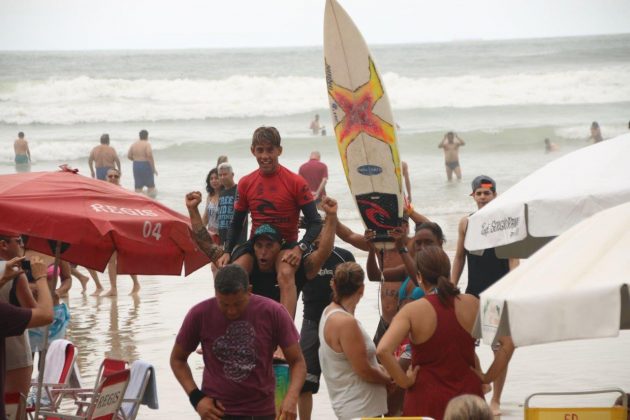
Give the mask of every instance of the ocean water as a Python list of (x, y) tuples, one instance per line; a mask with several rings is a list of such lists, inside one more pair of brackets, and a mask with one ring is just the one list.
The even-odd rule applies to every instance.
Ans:
[[(312, 150), (319, 150), (330, 171), (328, 193), (340, 202), (340, 219), (357, 231), (363, 229), (345, 180), (330, 123), (321, 48), (293, 48), (289, 49), (61, 52), (0, 52), (0, 136), (8, 145), (0, 150), (0, 174), (14, 173), (12, 142), (19, 130), (26, 133), (33, 157), (32, 171), (54, 170), (64, 162), (89, 175), (87, 157), (102, 133), (108, 132), (123, 164), (122, 186), (133, 189), (130, 163), (125, 154), (141, 129), (148, 129), (156, 160), (158, 200), (185, 214), (184, 193), (203, 189), (205, 176), (219, 155), (228, 155), (238, 178), (257, 167), (248, 149), (253, 130), (262, 124), (277, 126), (283, 138), (282, 164), (295, 171)], [(457, 237), (457, 223), (462, 216), (476, 209), (470, 195), (470, 180), (482, 173), (496, 178), (499, 194), (540, 166), (568, 152), (586, 146), (591, 121), (599, 121), (605, 139), (628, 131), (630, 110), (630, 35), (507, 41), (483, 41), (417, 45), (373, 46), (372, 52), (389, 94), (398, 128), (400, 155), (409, 164), (415, 208), (443, 226), (447, 240), (445, 248), (452, 257)], [(168, 366), (169, 349), (187, 309), (212, 292), (211, 271), (207, 267), (187, 278), (141, 277), (141, 300), (121, 295), (117, 300), (84, 296), (74, 289), (68, 302), (74, 315), (69, 334), (82, 350), (79, 363), (88, 380), (93, 377), (104, 354), (133, 359), (141, 357), (156, 364), (162, 409), (158, 412), (141, 411), (141, 418), (170, 418), (191, 411)], [(517, 352), (505, 392), (509, 418), (521, 418), (519, 405), (529, 391), (587, 388), (615, 385), (630, 388), (630, 373), (625, 362), (630, 337), (626, 334), (617, 339), (586, 341), (538, 346)], [(442, 152), (436, 146), (447, 130), (454, 130), (467, 142), (460, 152), (464, 181), (446, 183)], [(377, 285), (370, 284), (358, 314), (368, 331), (373, 331), (378, 321)], [(315, 399), (315, 419), (329, 419), (332, 415), (324, 386)], [(330, 135), (313, 137), (307, 128), (317, 112)], [(549, 138), (561, 147), (557, 153), (544, 154), (543, 138)], [(490, 361), (490, 351), (482, 346), (481, 359), (485, 367)], [(201, 373), (200, 359), (192, 359), (196, 377)], [(366, 255), (355, 250), (360, 262)]]

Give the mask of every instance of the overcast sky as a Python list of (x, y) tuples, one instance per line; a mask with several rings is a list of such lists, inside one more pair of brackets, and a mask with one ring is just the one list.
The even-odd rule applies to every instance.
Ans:
[[(40, 0), (0, 0), (0, 50), (54, 50), (240, 47), (322, 45), (323, 0)], [(438, 41), (551, 37), (630, 32), (630, 0), (340, 0), (370, 44), (434, 42)]]

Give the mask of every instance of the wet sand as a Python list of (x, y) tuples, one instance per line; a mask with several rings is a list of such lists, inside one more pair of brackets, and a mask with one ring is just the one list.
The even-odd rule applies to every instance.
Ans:
[[(195, 303), (213, 295), (213, 283), (209, 267), (205, 267), (188, 277), (140, 276), (142, 288), (139, 297), (128, 296), (132, 283), (128, 276), (119, 276), (119, 297), (113, 298), (88, 296), (95, 289), (92, 281), (88, 285), (88, 295), (81, 295), (78, 280), (74, 286), (67, 301), (72, 315), (68, 338), (79, 347), (79, 364), (84, 384), (92, 384), (103, 356), (129, 360), (142, 359), (150, 362), (156, 367), (160, 410), (151, 410), (142, 405), (138, 418), (153, 419), (196, 418), (186, 396), (170, 371), (169, 356), (176, 335), (185, 314)], [(620, 337), (607, 339), (578, 341), (536, 346), (518, 349), (511, 364), (503, 399), (504, 419), (523, 419), (522, 403), (528, 394), (541, 391), (580, 390), (620, 387), (630, 391), (630, 365), (626, 362), (630, 346), (630, 332), (623, 332)], [(378, 284), (370, 283), (364, 298), (358, 306), (357, 316), (371, 334), (375, 329), (378, 319)], [(313, 419), (321, 420), (334, 418), (324, 382), (314, 399)], [(196, 380), (200, 383), (203, 366), (201, 356), (193, 353), (189, 360)], [(483, 366), (487, 369), (492, 357), (489, 347), (482, 345), (478, 352)], [(609, 406), (615, 397), (608, 395), (593, 399), (599, 403)], [(565, 402), (584, 403), (583, 397), (569, 397)], [(298, 308), (297, 326), (301, 326), (301, 301)], [(365, 254), (357, 253), (358, 261), (364, 266)], [(108, 286), (106, 276), (101, 275), (104, 287)]]

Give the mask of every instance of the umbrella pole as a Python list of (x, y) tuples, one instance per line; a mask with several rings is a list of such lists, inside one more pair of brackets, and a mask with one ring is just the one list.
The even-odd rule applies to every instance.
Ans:
[[(43, 385), (43, 376), (45, 368), (46, 356), (48, 343), (49, 327), (48, 325), (44, 327), (43, 347), (39, 353), (39, 359), (38, 380), (35, 413), (34, 418), (37, 420), (39, 417), (39, 413), (41, 406), (41, 397)], [(60, 268), (60, 259), (61, 241), (56, 241), (54, 266), (53, 269), (53, 284), (50, 292), (54, 294), (57, 285), (59, 266)]]

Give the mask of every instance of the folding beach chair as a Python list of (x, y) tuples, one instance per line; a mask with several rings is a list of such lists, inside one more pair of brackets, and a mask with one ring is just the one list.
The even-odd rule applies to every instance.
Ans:
[(14, 393), (5, 393), (4, 398), (6, 416), (7, 420), (24, 420), (26, 417), (26, 399), (24, 395), (18, 392)]
[(130, 371), (130, 380), (121, 406), (118, 413), (119, 419), (126, 420), (134, 420), (138, 413), (141, 404), (144, 404), (153, 409), (158, 409), (157, 396), (157, 389), (155, 381), (155, 371), (153, 365), (143, 360), (136, 360), (131, 364)]
[[(525, 401), (524, 406), (524, 420), (626, 420), (628, 403), (626, 394), (620, 388), (602, 390), (578, 392), (555, 392), (535, 393), (528, 396)], [(543, 396), (566, 396), (585, 395), (602, 394), (605, 393), (620, 393), (623, 397), (623, 406), (611, 406), (601, 407), (530, 407), (532, 398)]]
[(104, 378), (109, 376), (114, 373), (127, 369), (128, 369), (128, 362), (123, 360), (113, 359), (109, 358), (105, 358), (102, 362), (97, 373), (95, 381), (94, 388), (98, 387), (98, 386)]
[[(104, 378), (97, 388), (88, 393), (81, 393), (83, 400), (76, 400), (77, 408), (76, 414), (73, 415), (50, 411), (40, 411), (40, 414), (43, 418), (77, 420), (114, 420), (122, 402), (130, 377), (130, 371), (127, 369), (112, 374)], [(79, 390), (73, 389), (61, 390), (61, 392), (71, 393), (75, 393)]]
[[(78, 352), (77, 348), (68, 340), (59, 339), (52, 342), (46, 354), (46, 364), (44, 369), (43, 380), (42, 401), (41, 406), (49, 410), (54, 411), (58, 409), (61, 402), (62, 396), (61, 390), (68, 388), (71, 386), (80, 387), (76, 363)], [(35, 411), (34, 405), (26, 408), (29, 414)], [(33, 380), (32, 385), (37, 387), (37, 380)]]

